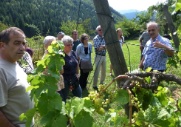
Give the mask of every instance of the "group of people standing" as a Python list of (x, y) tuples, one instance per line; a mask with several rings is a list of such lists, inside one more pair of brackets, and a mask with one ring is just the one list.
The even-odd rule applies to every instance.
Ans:
[[(57, 40), (64, 44), (64, 48), (63, 51), (65, 55), (64, 58), (65, 63), (62, 69), (61, 71), (60, 69), (61, 82), (59, 82), (58, 86), (62, 85), (61, 86), (60, 89), (57, 90), (60, 94), (64, 102), (67, 99), (70, 91), (72, 92), (74, 96), (81, 97), (82, 97), (82, 90), (86, 89), (87, 80), (89, 73), (90, 72), (85, 72), (80, 68), (81, 61), (86, 59), (91, 61), (92, 45), (89, 41), (89, 36), (85, 33), (80, 36), (80, 40), (78, 37), (78, 32), (77, 30), (73, 30), (72, 33), (72, 37), (64, 34), (63, 32), (59, 32), (57, 35)], [(56, 38), (52, 36), (47, 36), (46, 38), (45, 36), (44, 42), (45, 54), (46, 54), (48, 46), (50, 45), (52, 41), (56, 40)]]
[[(27, 49), (26, 41), (26, 37), (23, 31), (16, 27), (11, 27), (0, 32), (0, 125), (3, 127), (25, 127), (25, 121), (19, 121), (19, 115), (24, 112), (33, 107), (33, 104), (29, 96), (30, 93), (25, 90), (30, 85), (27, 81), (27, 74), (25, 73), (29, 73), (34, 69), (31, 59), (29, 62), (31, 64), (29, 69), (23, 68), (23, 66), (20, 67), (21, 60), (24, 56), (24, 61), (31, 57), (31, 52), (29, 53)], [(81, 61), (86, 60), (90, 60), (91, 62), (92, 45), (89, 41), (89, 36), (85, 33), (80, 36), (80, 39), (78, 39), (78, 31), (74, 30), (72, 33), (72, 37), (66, 35), (62, 32), (58, 32), (57, 38), (53, 36), (46, 36), (43, 42), (45, 51), (43, 58), (48, 52), (47, 47), (53, 42), (51, 41), (60, 40), (64, 43), (64, 47), (63, 51), (65, 54), (64, 61), (65, 59), (65, 65), (60, 70), (60, 76), (62, 80), (61, 84), (57, 84), (61, 87), (57, 90), (60, 94), (64, 102), (67, 98), (70, 90), (76, 97), (82, 97), (82, 90), (86, 89), (87, 81), (88, 76), (90, 72), (86, 72), (80, 67)], [(141, 61), (139, 67), (144, 70), (150, 66), (153, 70), (157, 70), (162, 72), (166, 70), (166, 64), (167, 58), (174, 55), (174, 51), (169, 40), (163, 37), (159, 33), (159, 25), (155, 22), (149, 22), (147, 25), (147, 31), (149, 36), (147, 41), (143, 41), (144, 39), (140, 37), (142, 53)], [(100, 84), (104, 84), (105, 79), (106, 75), (106, 44), (103, 36), (103, 32), (100, 24), (96, 29), (97, 35), (94, 37), (93, 42), (95, 50), (95, 66), (93, 82), (93, 89), (98, 90), (97, 86), (99, 73), (101, 70)], [(120, 47), (123, 45), (124, 39), (121, 29), (117, 29), (118, 39), (120, 43)]]
[[(92, 63), (91, 59), (92, 59), (91, 55), (92, 51), (92, 47), (93, 47), (91, 42), (89, 42), (89, 37), (90, 36), (85, 33), (84, 33), (80, 35), (80, 39), (78, 39), (78, 31), (74, 30), (72, 32), (72, 37), (68, 36), (69, 35), (64, 35), (61, 39), (64, 45), (64, 49), (63, 50), (65, 54), (64, 61), (65, 59), (65, 64), (63, 67), (63, 74), (62, 72), (64, 83), (64, 88), (59, 91), (58, 91), (62, 97), (65, 102), (67, 98), (70, 90), (72, 92), (74, 96), (81, 97), (82, 97), (82, 90), (86, 90), (87, 82), (88, 77), (90, 73), (90, 71), (86, 71), (82, 68), (81, 64), (83, 64), (83, 61), (89, 61)], [(101, 71), (100, 84), (104, 84), (105, 79), (106, 75), (106, 44), (103, 35), (102, 29), (100, 25), (98, 25), (96, 29), (97, 35), (93, 38), (93, 42), (95, 50), (95, 62), (94, 60), (95, 67), (93, 77), (93, 88), (94, 90), (98, 90), (98, 89), (97, 85), (98, 81), (99, 74)], [(124, 42), (124, 38), (122, 35), (122, 30), (119, 28), (117, 31), (121, 47), (123, 43)], [(57, 36), (58, 37), (61, 33), (61, 36), (63, 32), (60, 32)]]
[[(63, 32), (59, 32), (57, 35), (57, 40), (59, 40), (64, 43), (64, 47), (63, 52), (65, 53), (65, 57), (64, 58), (65, 64), (60, 72), (60, 75), (62, 75), (62, 80), (64, 85), (60, 85), (62, 86), (58, 91), (62, 97), (65, 102), (67, 98), (70, 91), (72, 92), (74, 96), (81, 97), (82, 97), (82, 90), (86, 90), (88, 76), (89, 76), (90, 71), (85, 71), (82, 67), (83, 61), (89, 61), (92, 63), (91, 59), (92, 59), (91, 55), (92, 51), (92, 47), (93, 47), (91, 42), (89, 42), (89, 35), (85, 33), (84, 33), (80, 35), (80, 40), (78, 37), (78, 31), (73, 29), (72, 33), (72, 37), (69, 36), (64, 34)], [(106, 44), (103, 35), (102, 29), (100, 25), (98, 25), (96, 29), (97, 35), (93, 38), (93, 42), (95, 50), (95, 60), (94, 65), (95, 63), (95, 68), (93, 78), (93, 89), (98, 90), (97, 84), (100, 71), (101, 71), (100, 84), (104, 84), (105, 79), (106, 75)], [(48, 45), (50, 45), (52, 41), (56, 39), (55, 37), (51, 36), (47, 36), (44, 41), (45, 53), (46, 54)], [(122, 35), (122, 31), (120, 28), (117, 30), (118, 36), (118, 38), (120, 42), (121, 47), (124, 41), (124, 37)]]

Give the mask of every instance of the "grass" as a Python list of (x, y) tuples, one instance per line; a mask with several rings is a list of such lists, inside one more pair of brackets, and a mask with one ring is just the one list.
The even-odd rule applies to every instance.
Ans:
[[(133, 45), (135, 44), (139, 44), (139, 41), (137, 40), (129, 40), (131, 41), (127, 41), (127, 43), (125, 43), (122, 47), (122, 49), (124, 56), (128, 69), (128, 70), (132, 70), (130, 71), (137, 69), (140, 61), (140, 55), (141, 57), (139, 46)], [(111, 64), (109, 57), (108, 53), (107, 52), (106, 59), (106, 76), (105, 83), (108, 84), (111, 82), (114, 77), (115, 76), (110, 76), (110, 62)], [(90, 74), (88, 78), (88, 82), (87, 86), (89, 90), (92, 90), (93, 79), (94, 73), (94, 69)], [(92, 62), (94, 65), (95, 53), (93, 48), (92, 58)], [(113, 84), (113, 85), (117, 85), (115, 84), (117, 83)], [(99, 79), (100, 75), (98, 78)], [(94, 68), (95, 70), (95, 67)]]

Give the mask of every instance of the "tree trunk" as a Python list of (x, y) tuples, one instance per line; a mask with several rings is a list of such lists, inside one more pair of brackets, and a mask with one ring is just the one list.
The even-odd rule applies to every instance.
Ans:
[[(106, 43), (106, 46), (110, 59), (113, 69), (115, 76), (115, 77), (121, 74), (126, 74), (124, 73), (128, 72), (126, 64), (122, 50), (120, 46), (114, 24), (114, 20), (111, 14), (111, 13), (108, 2), (107, 0), (93, 0), (97, 14), (98, 19), (99, 23), (101, 26), (104, 34), (104, 38)], [(107, 66), (109, 66), (108, 64)]]
[(172, 37), (175, 45), (175, 48), (178, 52), (179, 50), (179, 39), (177, 35), (175, 27), (173, 23), (172, 17), (169, 11), (168, 10), (168, 5), (164, 5), (163, 7), (163, 11), (167, 21), (168, 22), (168, 26), (171, 32)]

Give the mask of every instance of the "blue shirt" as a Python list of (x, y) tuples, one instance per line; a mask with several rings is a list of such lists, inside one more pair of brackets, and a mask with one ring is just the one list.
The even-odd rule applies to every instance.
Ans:
[(83, 43), (81, 43), (77, 46), (76, 53), (77, 57), (79, 57), (81, 59), (87, 60), (86, 59), (88, 60), (89, 58), (91, 61), (92, 46), (92, 45), (89, 41), (88, 43), (88, 54), (85, 54), (85, 49)]
[(161, 48), (157, 48), (153, 46), (153, 43), (156, 39), (161, 43), (171, 48), (172, 48), (170, 41), (166, 38), (162, 37), (163, 36), (158, 35), (155, 40), (149, 39), (151, 40), (148, 40), (146, 44), (142, 54), (143, 54), (144, 58), (143, 64), (144, 68), (145, 69), (149, 67), (150, 67), (154, 70), (166, 70), (166, 64), (168, 57), (164, 51), (165, 50)]
[(105, 56), (106, 54), (106, 49), (104, 50), (99, 51), (96, 49), (100, 48), (101, 45), (105, 45), (105, 41), (104, 38), (98, 35), (96, 35), (93, 40), (94, 44), (95, 51), (97, 55), (101, 55)]

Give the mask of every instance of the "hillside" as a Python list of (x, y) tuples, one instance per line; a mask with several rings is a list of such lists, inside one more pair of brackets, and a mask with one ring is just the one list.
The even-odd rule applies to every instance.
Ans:
[[(1, 6), (0, 11), (0, 22), (1, 22), (9, 26), (15, 26), (19, 27), (25, 31), (26, 35), (30, 37), (35, 35), (35, 34), (39, 33), (42, 35), (48, 35), (46, 34), (56, 35), (57, 32), (60, 31), (61, 24), (63, 21), (65, 22), (69, 20), (72, 21), (77, 21), (78, 17), (79, 4), (79, 0), (1, 0), (0, 3)], [(91, 29), (95, 29), (95, 28), (98, 24), (97, 18), (94, 6), (92, 0), (85, 0), (81, 2), (79, 14), (79, 18), (80, 22), (90, 18), (90, 23)], [(115, 21), (121, 20), (123, 17), (120, 13), (111, 8), (112, 13), (115, 19)], [(74, 29), (76, 28), (72, 28), (70, 29)]]

